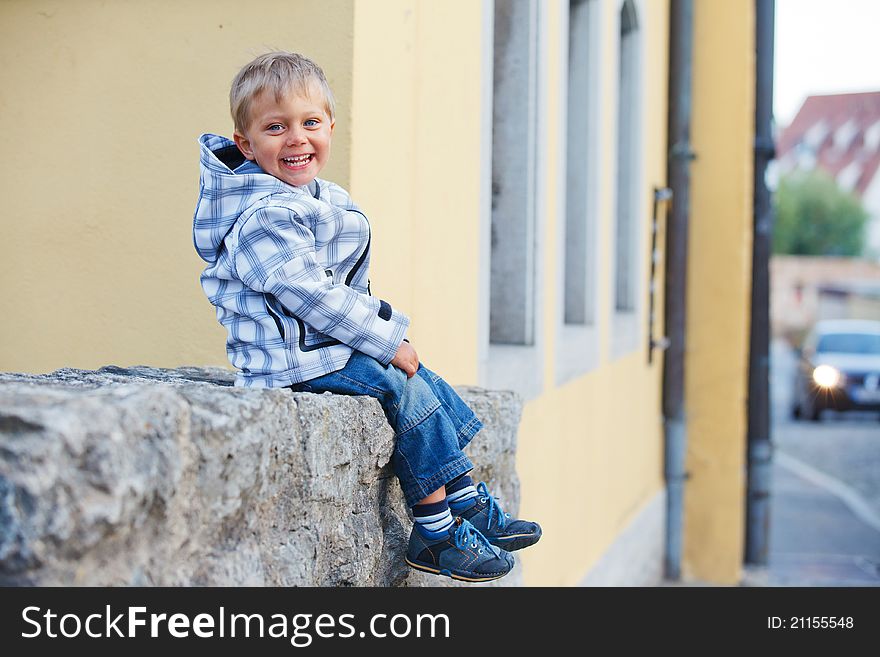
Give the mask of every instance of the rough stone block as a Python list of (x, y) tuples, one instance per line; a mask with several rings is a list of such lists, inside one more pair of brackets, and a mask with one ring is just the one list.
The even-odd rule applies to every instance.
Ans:
[[(174, 369), (106, 367), (96, 371), (66, 369), (45, 375), (0, 374), (0, 585), (287, 586), (442, 586), (460, 583), (410, 570), (402, 559), (412, 522), (389, 463), (394, 436), (377, 401), (370, 398), (234, 388), (232, 372), (218, 368), (182, 368)], [(476, 466), (475, 480), (485, 479), (510, 512), (518, 511), (519, 485), (515, 470), (516, 435), (522, 404), (514, 393), (460, 387), (459, 391), (486, 425), (466, 449)], [(489, 585), (519, 585), (522, 581), (519, 565), (513, 573)]]

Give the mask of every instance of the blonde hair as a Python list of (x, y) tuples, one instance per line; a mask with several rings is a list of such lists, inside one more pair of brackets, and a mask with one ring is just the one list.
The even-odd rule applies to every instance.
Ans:
[(274, 94), (276, 102), (280, 102), (291, 91), (309, 97), (316, 86), (323, 96), (325, 109), (332, 122), (335, 118), (335, 102), (333, 95), (322, 69), (311, 60), (299, 54), (282, 51), (276, 51), (260, 55), (243, 67), (234, 78), (230, 92), (230, 108), (236, 131), (244, 131), (249, 125), (251, 103), (257, 96), (267, 90)]

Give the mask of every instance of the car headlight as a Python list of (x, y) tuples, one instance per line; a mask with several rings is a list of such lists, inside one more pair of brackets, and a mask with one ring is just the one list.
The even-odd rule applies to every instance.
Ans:
[(832, 388), (838, 385), (841, 381), (842, 377), (840, 372), (834, 367), (827, 365), (820, 365), (813, 370), (813, 380), (818, 386), (826, 388)]

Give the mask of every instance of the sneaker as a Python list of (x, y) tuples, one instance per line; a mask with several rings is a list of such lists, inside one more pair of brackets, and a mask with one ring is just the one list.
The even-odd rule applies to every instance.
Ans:
[(424, 537), (415, 526), (413, 527), (405, 559), (410, 566), (423, 571), (447, 576), (453, 579), (471, 582), (480, 582), (494, 580), (507, 574), (514, 565), (514, 558), (505, 551), (490, 544), (485, 537), (466, 520), (456, 516), (454, 523), (450, 528), (447, 536), (434, 540)]
[(461, 512), (452, 511), (469, 522), (486, 537), (489, 542), (508, 551), (515, 551), (533, 545), (541, 538), (542, 532), (541, 528), (537, 523), (511, 518), (509, 514), (504, 512), (496, 499), (489, 492), (485, 483), (481, 481), (477, 487), (478, 495), (473, 506)]

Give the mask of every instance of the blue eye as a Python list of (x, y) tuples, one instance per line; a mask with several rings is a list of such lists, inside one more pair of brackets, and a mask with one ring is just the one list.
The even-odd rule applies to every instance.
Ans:
[(305, 127), (312, 127), (317, 126), (319, 122), (318, 121), (317, 119), (309, 119), (304, 122)]
[(272, 132), (278, 132), (278, 131), (283, 129), (283, 126), (280, 124), (272, 124), (266, 129)]

